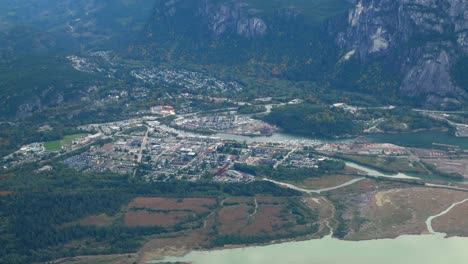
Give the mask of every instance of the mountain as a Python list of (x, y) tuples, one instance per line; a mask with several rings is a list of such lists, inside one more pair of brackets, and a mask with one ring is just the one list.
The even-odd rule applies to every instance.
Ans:
[(139, 34), (147, 21), (155, 1), (141, 0), (86, 0), (82, 1), (64, 0), (38, 0), (34, 1), (24, 0), (0, 0), (0, 31), (12, 31), (19, 26), (32, 28), (37, 31), (49, 34), (68, 42), (49, 51), (57, 52), (73, 43), (78, 50), (95, 49), (109, 49), (118, 48), (128, 43)]
[[(19, 64), (27, 68), (29, 58), (33, 58), (32, 65), (38, 65), (38, 58), (58, 64), (49, 69), (60, 68), (61, 63), (68, 63), (63, 58), (71, 54), (87, 54), (101, 50), (112, 50), (120, 56), (156, 64), (212, 66), (229, 70), (235, 68), (243, 75), (252, 75), (256, 78), (288, 80), (294, 83), (304, 82), (306, 93), (308, 86), (321, 87), (320, 92), (354, 93), (358, 96), (375, 98), (374, 102), (389, 104), (410, 104), (427, 108), (448, 109), (466, 108), (468, 99), (468, 3), (463, 0), (264, 0), (85, 0), (81, 1), (63, 0), (14, 1), (0, 0), (0, 56), (3, 80), (0, 84), (0, 101), (8, 102), (28, 103), (43, 95), (50, 86), (60, 94), (61, 86), (33, 76), (26, 82), (13, 79)], [(73, 91), (86, 90), (94, 82), (74, 86)], [(53, 72), (42, 70), (45, 76), (56, 76)], [(83, 74), (71, 70), (63, 76)], [(18, 109), (9, 109), (14, 117)], [(24, 98), (20, 102), (10, 98)], [(52, 100), (54, 106), (58, 100)]]
[(276, 71), (280, 71), (279, 75), (287, 75), (294, 79), (303, 79), (303, 76), (293, 76), (293, 68), (297, 66), (308, 68), (309, 75), (323, 75), (319, 70), (334, 51), (335, 45), (331, 36), (323, 33), (325, 22), (334, 16), (345, 13), (349, 4), (341, 0), (317, 0), (309, 1), (297, 0), (285, 1), (275, 0), (266, 2), (255, 0), (242, 1), (238, 0), (221, 1), (209, 0), (176, 0), (172, 1), (158, 0), (154, 8), (151, 17), (145, 29), (145, 38), (141, 41), (147, 44), (156, 55), (164, 59), (178, 60), (179, 59), (204, 63), (215, 63), (228, 64), (245, 63), (252, 59), (275, 64), (280, 64), (288, 61), (288, 69), (277, 67)]
[(73, 68), (70, 61), (66, 57), (72, 54), (88, 53), (94, 50), (119, 50), (127, 48), (129, 43), (141, 33), (153, 8), (154, 2), (143, 0), (102, 0), (98, 1), (92, 0), (80, 1), (64, 0), (39, 0), (35, 1), (23, 0), (8, 1), (0, 0), (0, 102), (3, 107), (0, 110), (0, 118), (18, 118), (22, 119), (30, 116), (34, 113), (56, 106), (79, 102), (81, 97), (85, 96), (90, 88), (100, 83), (101, 76), (79, 71)]
[(451, 69), (468, 54), (468, 2), (463, 0), (397, 0), (352, 0), (353, 7), (348, 11), (348, 25), (346, 30), (338, 34), (337, 42), (341, 48), (346, 50), (348, 55), (356, 56), (359, 61), (365, 63), (377, 60), (393, 61), (394, 67), (400, 68), (401, 83), (400, 90), (403, 95), (415, 98), (422, 98), (423, 103), (426, 107), (447, 108), (456, 108), (468, 99), (468, 88), (465, 83), (457, 83), (451, 75)]
[(468, 48), (468, 2), (461, 0), (396, 0), (300, 1), (275, 1), (235, 0), (224, 1), (210, 0), (163, 0), (157, 2), (145, 32), (147, 40), (159, 53), (171, 60), (183, 59), (206, 63), (244, 63), (252, 59), (282, 67), (271, 66), (271, 72), (280, 72), (279, 76), (295, 80), (320, 80), (332, 83), (333, 88), (353, 90), (371, 94), (396, 93), (420, 106), (443, 109), (456, 109), (466, 104), (468, 98), (466, 82), (458, 81), (463, 74), (456, 70), (465, 67)]

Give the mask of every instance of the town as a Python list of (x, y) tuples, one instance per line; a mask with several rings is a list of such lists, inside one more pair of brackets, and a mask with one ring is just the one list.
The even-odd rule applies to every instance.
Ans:
[(181, 69), (171, 69), (149, 68), (138, 70), (134, 70), (130, 73), (133, 77), (146, 83), (155, 84), (159, 84), (169, 86), (174, 86), (186, 89), (190, 92), (195, 92), (201, 95), (207, 94), (227, 92), (233, 93), (241, 91), (244, 88), (236, 82), (225, 82), (204, 74)]
[[(235, 164), (243, 164), (251, 166), (269, 166), (276, 169), (280, 166), (292, 168), (318, 168), (320, 162), (329, 159), (341, 159), (354, 161), (372, 166), (381, 161), (384, 170), (395, 166), (419, 173), (432, 173), (427, 167), (467, 177), (467, 169), (463, 159), (464, 151), (448, 147), (433, 149), (408, 148), (386, 143), (363, 142), (358, 140), (334, 142), (324, 142), (317, 140), (296, 139), (278, 140), (267, 140), (278, 129), (262, 121), (231, 112), (208, 115), (177, 115), (173, 106), (158, 106), (152, 108), (148, 115), (121, 121), (98, 124), (90, 124), (78, 127), (83, 133), (72, 136), (58, 142), (46, 142), (29, 144), (3, 159), (2, 164), (4, 169), (19, 165), (27, 162), (42, 161), (63, 156), (62, 163), (79, 171), (90, 172), (103, 172), (108, 171), (142, 177), (147, 181), (167, 181), (177, 179), (196, 181), (203, 179), (224, 182), (248, 182), (254, 180), (255, 176), (234, 170)], [(160, 122), (167, 116), (175, 116), (174, 121), (168, 125)], [(249, 138), (248, 142), (233, 138), (230, 136), (258, 136)], [(212, 132), (208, 134), (196, 133), (207, 131)]]

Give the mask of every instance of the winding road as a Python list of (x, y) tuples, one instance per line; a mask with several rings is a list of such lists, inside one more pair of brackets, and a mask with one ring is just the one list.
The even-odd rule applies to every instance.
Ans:
[(339, 185), (332, 187), (315, 190), (311, 190), (302, 188), (291, 184), (277, 181), (266, 178), (263, 178), (264, 181), (268, 181), (277, 184), (277, 185), (286, 187), (291, 189), (310, 194), (314, 193), (316, 194), (320, 194), (320, 193), (334, 190), (342, 188), (353, 184), (362, 180), (367, 179), (364, 177), (360, 177), (362, 178), (357, 178), (349, 181), (340, 185)]

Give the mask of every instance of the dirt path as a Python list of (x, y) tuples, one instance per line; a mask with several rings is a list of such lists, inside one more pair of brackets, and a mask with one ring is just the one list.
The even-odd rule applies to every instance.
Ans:
[(257, 212), (258, 206), (257, 198), (255, 196), (254, 201), (254, 211), (250, 214), (248, 215), (248, 219), (250, 219), (254, 217)]
[(462, 204), (468, 201), (468, 198), (465, 199), (459, 202), (457, 202), (453, 204), (445, 210), (440, 213), (429, 217), (425, 222), (429, 233), (434, 234), (442, 234), (438, 232), (435, 232), (432, 226), (432, 222), (434, 219), (444, 215), (451, 211), (452, 209), (458, 205)]

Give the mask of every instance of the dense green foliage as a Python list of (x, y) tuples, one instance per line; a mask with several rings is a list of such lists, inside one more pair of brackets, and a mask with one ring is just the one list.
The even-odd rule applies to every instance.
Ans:
[[(227, 32), (220, 37), (213, 37), (209, 24), (209, 18), (201, 16), (192, 10), (197, 10), (200, 2), (196, 0), (189, 0), (176, 3), (177, 12), (172, 16), (164, 15), (165, 9), (164, 2), (160, 2), (156, 5), (154, 17), (150, 20), (145, 30), (146, 34), (139, 42), (132, 47), (132, 56), (150, 58), (169, 63), (184, 63), (191, 62), (196, 64), (238, 66), (255, 68), (256, 76), (266, 74), (260, 77), (269, 77), (273, 76), (295, 80), (322, 80), (325, 71), (332, 70), (337, 59), (338, 51), (333, 39), (324, 30), (323, 26), (326, 20), (336, 15), (344, 14), (348, 6), (346, 2), (341, 0), (325, 1), (321, 0), (305, 1), (300, 0), (288, 1), (260, 1), (254, 0), (246, 1), (253, 7), (261, 11), (261, 17), (268, 26), (267, 34), (259, 38), (243, 38), (232, 32)], [(284, 9), (288, 7), (292, 7), (290, 14)]]
[(353, 58), (345, 63), (340, 64), (332, 73), (329, 80), (333, 88), (343, 90), (358, 92), (376, 97), (383, 104), (390, 104), (398, 101), (399, 75), (399, 67), (388, 62), (376, 61), (371, 64), (364, 64), (356, 59)]
[(466, 91), (468, 92), (468, 56), (464, 56), (456, 63), (452, 65), (451, 73), (454, 81), (456, 82), (456, 84)]
[(30, 25), (46, 33), (53, 38), (50, 42), (40, 38), (30, 44), (34, 46), (49, 48), (45, 45), (36, 45), (41, 42), (50, 43), (51, 48), (69, 49), (71, 45), (76, 51), (85, 46), (89, 48), (97, 48), (102, 46), (115, 48), (127, 44), (130, 39), (129, 36), (136, 36), (144, 26), (150, 16), (154, 1), (140, 0), (89, 1), (58, 0), (40, 1), (16, 0), (14, 1), (0, 0), (0, 29), (4, 30), (14, 28), (15, 25)]
[(267, 2), (262, 0), (246, 0), (245, 2), (249, 4), (254, 8), (262, 9), (269, 17), (273, 15), (279, 10), (286, 8), (294, 8), (298, 10), (301, 10), (305, 17), (308, 19), (309, 23), (318, 25), (325, 20), (337, 14), (340, 14), (346, 11), (349, 5), (345, 1), (341, 0), (291, 0), (287, 1), (279, 0), (271, 0)]
[(91, 80), (98, 81), (97, 76), (93, 76), (89, 74), (77, 71), (73, 68), (65, 58), (51, 57), (28, 57), (12, 61), (7, 64), (0, 64), (0, 103), (2, 106), (0, 109), (0, 117), (5, 116), (15, 116), (20, 105), (26, 103), (31, 104), (33, 108), (31, 112), (39, 111), (42, 106), (55, 106), (59, 104), (63, 101), (72, 101), (76, 100), (76, 96), (90, 84)]
[(245, 144), (234, 142), (230, 143), (227, 143), (222, 145), (217, 148), (217, 151), (221, 153), (233, 155), (239, 155), (242, 149), (246, 149), (249, 147)]
[[(139, 247), (144, 236), (169, 231), (162, 228), (132, 228), (115, 225), (105, 227), (81, 226), (77, 221), (87, 216), (105, 213), (111, 217), (133, 198), (140, 196), (196, 197), (241, 196), (253, 196), (259, 194), (270, 196), (299, 196), (298, 192), (282, 188), (267, 182), (255, 182), (248, 184), (220, 184), (204, 182), (189, 182), (179, 181), (159, 183), (149, 183), (124, 175), (109, 173), (97, 174), (79, 173), (58, 163), (53, 165), (55, 170), (44, 172), (34, 172), (39, 165), (29, 164), (0, 176), (0, 189), (13, 191), (12, 195), (0, 196), (0, 241), (3, 245), (0, 249), (0, 263), (25, 263), (81, 254), (95, 254), (133, 252)], [(78, 247), (74, 246), (73, 241), (81, 241), (82, 245)]]
[[(267, 35), (259, 38), (244, 38), (232, 33), (216, 38), (207, 31), (207, 21), (199, 18), (194, 5), (200, 0), (181, 0), (182, 9), (173, 17), (155, 15), (155, 5), (162, 1), (132, 0), (92, 1), (58, 0), (46, 1), (16, 0), (0, 0), (0, 157), (16, 151), (22, 144), (58, 140), (67, 135), (82, 132), (74, 129), (77, 125), (123, 119), (143, 108), (147, 109), (161, 100), (168, 104), (187, 107), (202, 111), (233, 107), (233, 102), (215, 104), (211, 98), (192, 99), (188, 102), (170, 95), (191, 92), (189, 88), (180, 86), (156, 87), (122, 74), (113, 79), (98, 73), (86, 73), (75, 70), (65, 56), (75, 54), (86, 56), (95, 51), (112, 50), (129, 65), (112, 64), (127, 73), (134, 69), (163, 64), (170, 67), (183, 68), (195, 67), (197, 71), (220, 74), (226, 81), (238, 81), (245, 89), (232, 97), (248, 100), (269, 96), (282, 103), (297, 98), (305, 99), (307, 103), (276, 108), (264, 119), (290, 133), (331, 137), (357, 135), (362, 129), (350, 113), (324, 106), (338, 101), (361, 105), (398, 102), (399, 68), (381, 61), (364, 65), (353, 59), (346, 63), (337, 63), (345, 52), (336, 47), (336, 39), (328, 33), (327, 25), (335, 31), (344, 26), (330, 18), (345, 16), (349, 3), (343, 0), (246, 0), (268, 25)], [(174, 181), (148, 183), (134, 177), (106, 172), (101, 174), (79, 173), (58, 163), (48, 162), (43, 164), (28, 164), (2, 172), (0, 176), (0, 190), (13, 193), (0, 197), (0, 263), (29, 263), (76, 255), (133, 252), (140, 246), (144, 237), (174, 230), (159, 228), (129, 228), (118, 223), (101, 227), (80, 225), (79, 220), (87, 216), (105, 213), (119, 219), (122, 208), (137, 196), (195, 197), (244, 196), (301, 196), (299, 192), (264, 181), (241, 184), (222, 184), (203, 181), (199, 182)], [(318, 169), (236, 165), (234, 169), (261, 177), (290, 181), (296, 181), (342, 171), (345, 163), (328, 159), (319, 163)], [(404, 131), (408, 129), (425, 129), (442, 125), (407, 109), (365, 111), (360, 118), (365, 121), (374, 118), (386, 118), (379, 128), (385, 131)], [(105, 105), (104, 99), (129, 91), (136, 86), (148, 87), (147, 101), (137, 102), (134, 98)], [(270, 242), (271, 236), (249, 237), (227, 236), (215, 239), (214, 246), (236, 243)], [(452, 77), (461, 88), (468, 89), (467, 69), (468, 59), (463, 57), (452, 69)], [(218, 148), (220, 153), (237, 155), (246, 144), (230, 143)], [(246, 105), (238, 108), (239, 114), (251, 114), (265, 111), (264, 106)], [(52, 171), (36, 172), (46, 163), (55, 167)], [(213, 96), (208, 90), (195, 95)], [(45, 123), (53, 129), (40, 130)], [(108, 94), (109, 89), (115, 89), (115, 94)]]
[(385, 109), (370, 109), (362, 110), (360, 114), (359, 118), (366, 120), (385, 118), (385, 121), (377, 126), (382, 130), (386, 132), (402, 132), (411, 130), (424, 129), (429, 129), (439, 127), (443, 127), (447, 126), (444, 122), (435, 120), (424, 115), (418, 112), (412, 110), (408, 108), (396, 108), (391, 110)]
[(304, 104), (299, 105), (291, 105), (274, 109), (269, 115), (264, 118), (267, 122), (271, 123), (280, 127), (289, 133), (308, 135), (312, 135), (328, 137), (344, 136), (349, 135), (354, 135), (360, 132), (360, 128), (357, 124), (353, 122), (351, 115), (338, 109), (330, 109), (324, 106)]
[(17, 125), (13, 125), (6, 123), (0, 125), (0, 156), (2, 157), (20, 148), (23, 144), (37, 142), (43, 142), (62, 139), (66, 135), (77, 133), (78, 131), (72, 127), (58, 126), (50, 131), (38, 131), (40, 125), (27, 122)]
[(237, 112), (240, 114), (251, 114), (265, 112), (266, 110), (265, 106), (249, 105), (244, 105), (239, 107)]

